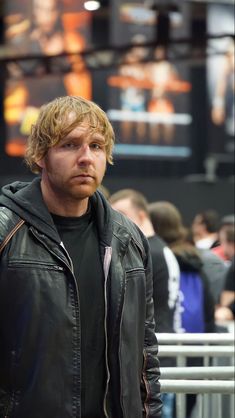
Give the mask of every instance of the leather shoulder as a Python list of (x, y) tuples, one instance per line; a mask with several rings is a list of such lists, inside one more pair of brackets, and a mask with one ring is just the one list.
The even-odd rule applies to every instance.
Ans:
[(20, 217), (15, 213), (9, 209), (5, 207), (0, 207), (0, 244), (2, 243), (9, 234), (16, 226), (20, 221)]

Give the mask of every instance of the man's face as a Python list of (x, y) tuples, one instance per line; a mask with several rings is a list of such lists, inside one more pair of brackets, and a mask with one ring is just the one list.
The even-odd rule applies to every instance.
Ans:
[(96, 132), (92, 132), (87, 124), (84, 123), (74, 129), (57, 145), (49, 149), (46, 156), (37, 163), (42, 169), (42, 179), (48, 190), (51, 190), (58, 200), (70, 199), (72, 201), (77, 201), (85, 199), (93, 194), (102, 181), (106, 168), (106, 158), (105, 139), (102, 134)]
[(114, 209), (121, 213), (125, 215), (130, 219), (138, 226), (140, 226), (141, 220), (138, 211), (132, 204), (130, 199), (129, 198), (125, 198), (118, 201), (117, 201), (111, 205), (113, 208)]
[(223, 228), (222, 227), (219, 233), (219, 240), (222, 247), (225, 255), (230, 259), (232, 259), (235, 255), (235, 247), (234, 242), (229, 242), (227, 238), (226, 230)]
[(56, 21), (58, 17), (58, 6), (55, 0), (35, 0), (34, 3), (34, 18), (37, 26), (46, 33), (52, 31), (55, 25)]

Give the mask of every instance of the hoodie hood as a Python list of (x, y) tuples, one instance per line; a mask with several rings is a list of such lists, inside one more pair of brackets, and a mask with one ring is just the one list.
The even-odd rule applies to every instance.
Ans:
[[(21, 218), (25, 220), (29, 224), (33, 226), (41, 232), (47, 235), (58, 243), (62, 242), (61, 241), (48, 209), (43, 199), (40, 183), (42, 178), (38, 177), (31, 182), (23, 182), (17, 181), (7, 185), (2, 188), (0, 198), (0, 206), (4, 206), (16, 213)], [(110, 227), (110, 217), (111, 209), (104, 197), (100, 192), (96, 192), (91, 198), (91, 203), (94, 215), (97, 221), (100, 238), (104, 245), (110, 245), (112, 233), (112, 229)]]
[(111, 242), (113, 233), (113, 225), (111, 221), (111, 215), (112, 209), (103, 195), (100, 191), (96, 191), (95, 193), (90, 199), (94, 215), (96, 219), (98, 229), (98, 233), (101, 241), (101, 244), (105, 246), (111, 246)]
[(41, 179), (37, 177), (31, 183), (17, 181), (3, 187), (1, 191), (0, 202), (0, 206), (4, 206), (11, 210), (28, 223), (36, 228), (41, 232), (49, 236), (57, 242), (60, 243), (60, 239), (50, 214), (45, 204), (42, 196), (40, 183)]
[(179, 264), (180, 268), (180, 270), (185, 271), (196, 271), (196, 272), (200, 271), (203, 265), (203, 263), (199, 253), (197, 249), (191, 244), (187, 242), (180, 242), (171, 247), (171, 248), (175, 255)]

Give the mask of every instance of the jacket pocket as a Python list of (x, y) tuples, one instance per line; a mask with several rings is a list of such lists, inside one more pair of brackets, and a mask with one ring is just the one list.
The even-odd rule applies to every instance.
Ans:
[(43, 262), (40, 261), (40, 262), (32, 260), (16, 260), (18, 259), (12, 260), (12, 259), (8, 261), (8, 268), (33, 268), (37, 269), (50, 270), (55, 271), (62, 272), (65, 270), (64, 267), (60, 266), (56, 264), (49, 263)]
[(131, 269), (126, 271), (126, 281), (133, 279), (145, 279), (145, 272), (144, 268), (138, 267)]

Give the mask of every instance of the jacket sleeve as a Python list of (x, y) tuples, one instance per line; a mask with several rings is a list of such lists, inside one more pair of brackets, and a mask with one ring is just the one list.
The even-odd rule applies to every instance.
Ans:
[(160, 385), (159, 381), (160, 373), (158, 357), (157, 358), (158, 350), (158, 346), (157, 339), (155, 335), (154, 309), (153, 306), (153, 289), (152, 268), (148, 246), (147, 245), (146, 274), (146, 307), (145, 330), (145, 336), (143, 358), (142, 380), (141, 389), (143, 409), (143, 418), (161, 418), (161, 412), (162, 404), (160, 396)]

